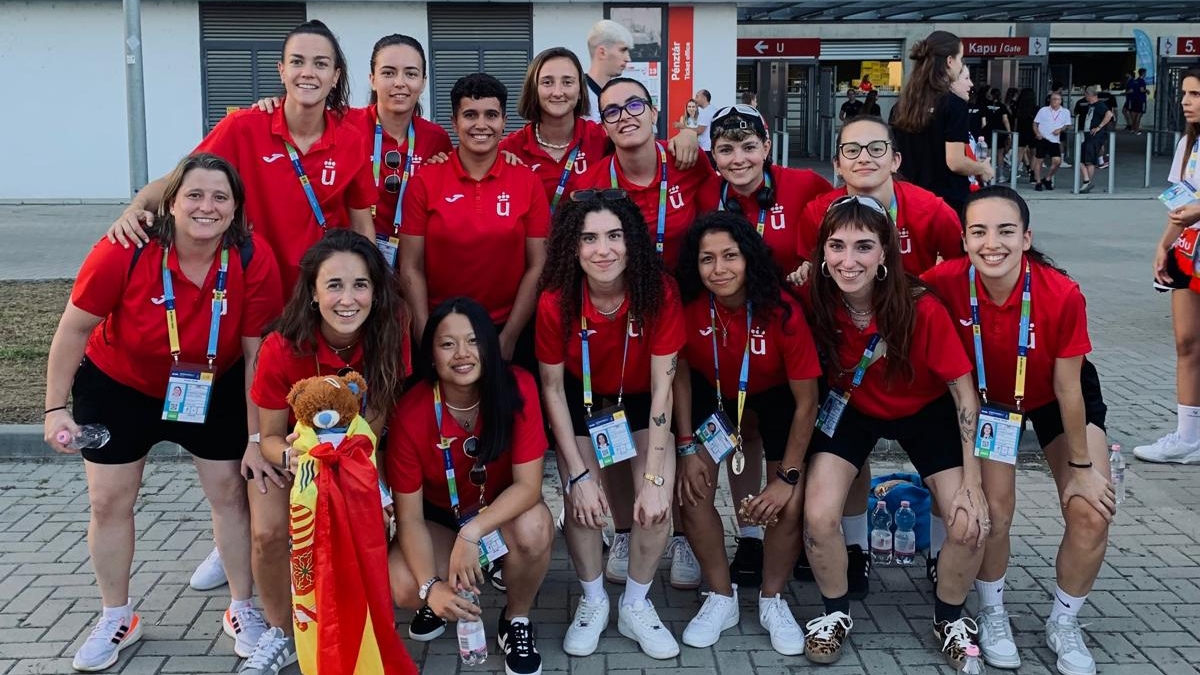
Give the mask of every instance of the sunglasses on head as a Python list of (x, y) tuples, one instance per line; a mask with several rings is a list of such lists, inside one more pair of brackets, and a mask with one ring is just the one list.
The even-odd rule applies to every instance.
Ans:
[(626, 190), (617, 188), (607, 188), (605, 189), (582, 189), (573, 191), (570, 195), (571, 201), (579, 203), (589, 203), (599, 201), (619, 201), (628, 199), (628, 195)]
[(888, 215), (886, 209), (879, 201), (872, 197), (864, 195), (845, 195), (833, 201), (827, 209), (827, 213), (845, 205), (856, 203), (865, 206), (878, 213), (884, 215)]
[(622, 105), (611, 105), (606, 107), (601, 110), (601, 119), (606, 123), (611, 124), (617, 122), (620, 118), (623, 111), (632, 117), (637, 117), (643, 114), (650, 106), (651, 102), (643, 98), (632, 98)]
[(890, 142), (886, 140), (875, 140), (864, 145), (854, 142), (838, 143), (838, 148), (841, 155), (850, 161), (858, 158), (864, 149), (870, 157), (875, 158), (881, 157), (887, 152)]
[(713, 124), (724, 118), (735, 114), (755, 118), (762, 121), (762, 116), (756, 108), (747, 104), (734, 104), (736, 105), (724, 107), (713, 116)]
[(392, 170), (393, 173), (385, 177), (383, 184), (386, 190), (391, 193), (398, 193), (401, 183), (399, 172), (404, 167), (404, 159), (400, 152), (396, 150), (386, 152), (383, 158), (383, 163), (387, 168)]

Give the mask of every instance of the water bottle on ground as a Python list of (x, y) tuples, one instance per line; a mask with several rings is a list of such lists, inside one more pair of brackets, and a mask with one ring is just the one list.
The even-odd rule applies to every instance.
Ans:
[(72, 450), (93, 449), (103, 447), (110, 439), (111, 435), (108, 429), (102, 424), (87, 424), (80, 427), (78, 433), (73, 436), (66, 430), (59, 431), (55, 438), (59, 443)]
[(916, 540), (915, 527), (916, 517), (908, 501), (902, 501), (900, 507), (895, 516), (895, 523), (896, 527), (893, 540), (893, 548), (894, 552), (893, 561), (896, 565), (908, 566), (913, 564), (916, 553)]
[(980, 651), (978, 646), (974, 644), (969, 644), (966, 648), (966, 656), (959, 672), (963, 675), (984, 675), (986, 671), (982, 660), (980, 656)]
[[(471, 621), (458, 620), (457, 625), (457, 633), (461, 660), (463, 664), (472, 666), (484, 663), (488, 656), (487, 640), (482, 619)], [(458, 592), (459, 596), (478, 606), (479, 601), (476, 595), (468, 591), (463, 590)]]
[(1116, 503), (1121, 505), (1125, 500), (1125, 492), (1124, 477), (1126, 464), (1121, 451), (1121, 446), (1114, 443), (1111, 447), (1110, 459), (1110, 478), (1115, 494)]
[(871, 519), (872, 527), (870, 537), (871, 556), (873, 564), (877, 566), (891, 564), (893, 551), (893, 536), (890, 528), (892, 520), (884, 500), (879, 500)]

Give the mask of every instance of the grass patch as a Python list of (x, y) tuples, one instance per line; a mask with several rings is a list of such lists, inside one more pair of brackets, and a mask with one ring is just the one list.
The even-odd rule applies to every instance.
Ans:
[(70, 295), (73, 279), (40, 281), (0, 281), (0, 297), (6, 298), (0, 305), (0, 360), (0, 423), (40, 424), (44, 407), (46, 362), (50, 344), (63, 309)]

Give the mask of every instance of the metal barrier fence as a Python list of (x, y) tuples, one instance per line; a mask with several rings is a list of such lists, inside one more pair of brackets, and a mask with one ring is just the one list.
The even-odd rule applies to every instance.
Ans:
[(785, 129), (777, 129), (770, 132), (772, 144), (772, 163), (777, 166), (787, 167), (788, 165), (790, 150), (790, 135)]

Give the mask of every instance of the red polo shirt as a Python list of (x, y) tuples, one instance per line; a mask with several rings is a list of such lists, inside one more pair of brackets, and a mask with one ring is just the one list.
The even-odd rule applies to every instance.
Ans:
[[(784, 324), (782, 308), (777, 308), (765, 323), (759, 318), (752, 318), (747, 393), (755, 394), (789, 382), (817, 378), (822, 374), (814, 343), (801, 306), (785, 292), (782, 296), (783, 304), (791, 309), (791, 315)], [(718, 302), (716, 306), (717, 319), (716, 345), (720, 360), (722, 396), (736, 397), (741, 366), (746, 346), (746, 312), (744, 306), (733, 312), (728, 311)], [(716, 385), (713, 357), (713, 332), (708, 294), (703, 294), (684, 307), (687, 341), (682, 353), (690, 367), (703, 375), (711, 384)], [(720, 337), (722, 328), (728, 331), (727, 340)]]
[[(675, 269), (683, 239), (687, 230), (699, 215), (716, 209), (719, 195), (719, 178), (706, 161), (699, 161), (685, 172), (676, 168), (672, 156), (667, 153), (667, 191), (666, 220), (664, 230), (664, 266), (669, 272)], [(658, 171), (649, 185), (643, 186), (635, 184), (626, 178), (615, 154), (595, 163), (578, 184), (579, 188), (606, 188), (617, 187), (626, 190), (645, 218), (651, 240), (656, 242), (661, 183)], [(612, 185), (610, 166), (616, 164), (617, 186)]]
[[(764, 215), (763, 239), (771, 248), (774, 260), (779, 264), (784, 275), (794, 271), (803, 259), (797, 252), (801, 217), (810, 202), (833, 189), (831, 184), (823, 177), (811, 170), (782, 167), (771, 167), (774, 193), (774, 204)], [(761, 209), (756, 198), (763, 188), (761, 184), (751, 196), (743, 196), (730, 188), (727, 195), (741, 206), (742, 212), (752, 225), (757, 227)]]
[[(1056, 359), (1087, 355), (1092, 349), (1088, 334), (1085, 301), (1077, 283), (1057, 270), (1035, 263), (1031, 267), (1031, 320), (1023, 409), (1031, 410), (1054, 401), (1053, 374)], [(980, 277), (976, 280), (989, 401), (1013, 406), (1023, 279), (1023, 274), (1007, 299), (1001, 304), (994, 303), (987, 294)], [(957, 334), (967, 354), (974, 360), (974, 342), (972, 336), (968, 273), (970, 263), (967, 257), (943, 263), (926, 272), (921, 278), (946, 304), (956, 325)]]
[[(962, 246), (962, 233), (960, 220), (954, 210), (935, 194), (914, 184), (897, 180), (893, 182), (897, 205), (896, 216), (900, 247), (906, 272), (917, 276), (936, 265), (939, 254), (945, 260), (966, 256)], [(798, 254), (804, 260), (812, 260), (816, 248), (820, 225), (831, 203), (848, 193), (846, 186), (815, 198), (802, 213)]]
[[(878, 357), (867, 370), (862, 383), (852, 394), (849, 404), (857, 410), (876, 419), (892, 420), (910, 416), (949, 391), (946, 383), (971, 373), (972, 365), (954, 331), (953, 322), (943, 304), (933, 295), (926, 293), (917, 299), (914, 329), (908, 356), (914, 377), (910, 382), (898, 377), (893, 382), (885, 379), (887, 356)], [(829, 385), (848, 391), (855, 370), (871, 338), (877, 331), (874, 318), (866, 329), (860, 331), (852, 322), (848, 312), (843, 306), (837, 306), (835, 313), (841, 338), (838, 350), (836, 369), (828, 378)]]
[(425, 237), (425, 271), (429, 306), (431, 310), (447, 298), (462, 295), (473, 298), (486, 308), (495, 323), (502, 324), (508, 320), (522, 278), (526, 271), (526, 239), (543, 239), (549, 235), (549, 209), (540, 181), (527, 167), (507, 165), (499, 156), (482, 180), (476, 181), (464, 169), (456, 151), (445, 164), (427, 166), (411, 183), (404, 204), (404, 234)]
[[(380, 155), (380, 177), (376, 185), (376, 196), (374, 222), (377, 233), (390, 238), (394, 232), (394, 220), (399, 192), (387, 192), (384, 183), (385, 177), (392, 174), (402, 177), (404, 173), (404, 162), (408, 152), (407, 131), (399, 140), (383, 131)], [(409, 182), (422, 167), (427, 159), (439, 153), (449, 154), (454, 150), (448, 134), (440, 125), (414, 114), (413, 121), (415, 145)], [(372, 167), (372, 179), (374, 179), (374, 148), (377, 119), (377, 107), (375, 103), (363, 108), (349, 108), (343, 122), (360, 130), (364, 138), (368, 164)], [(397, 169), (390, 169), (383, 162), (383, 157), (390, 151), (399, 151), (402, 165)]]
[[(421, 491), (424, 500), (447, 511), (451, 509), (443, 452), (438, 446), (440, 438), (434, 410), (432, 385), (423, 380), (403, 396), (391, 416), (387, 441), (386, 468), (389, 485), (398, 493), (409, 494)], [(487, 503), (492, 503), (500, 493), (513, 484), (513, 466), (542, 459), (548, 446), (536, 383), (529, 372), (514, 367), (518, 389), (524, 402), (523, 408), (515, 417), (511, 441), (499, 457), (488, 465), (484, 491)], [(471, 483), (469, 473), (475, 461), (465, 454), (461, 444), (473, 434), (463, 429), (449, 411), (444, 411), (441, 434), (451, 440), (451, 456), (461, 508), (466, 512), (479, 504), (479, 488)], [(474, 434), (481, 435), (488, 422), (480, 415)]]
[(305, 346), (298, 350), (277, 332), (272, 332), (264, 339), (259, 351), (258, 362), (250, 392), (251, 400), (261, 408), (269, 410), (289, 409), (289, 428), (296, 423), (286, 398), (294, 384), (306, 378), (321, 375), (336, 375), (341, 369), (349, 367), (362, 374), (364, 365), (362, 341), (353, 347), (347, 358), (337, 355), (318, 331), (314, 344)]
[(566, 162), (571, 152), (576, 147), (580, 148), (565, 186), (562, 199), (567, 199), (572, 191), (579, 188), (580, 178), (586, 174), (593, 164), (606, 156), (608, 148), (608, 136), (600, 124), (577, 117), (570, 147), (560, 160), (553, 159), (537, 141), (532, 122), (508, 135), (500, 144), (500, 149), (516, 155), (536, 174), (541, 181), (547, 196), (547, 203), (551, 203), (563, 174)]
[[(173, 361), (166, 322), (162, 268), (162, 246), (154, 239), (145, 245), (131, 271), (131, 262), (136, 249), (127, 249), (100, 239), (86, 259), (75, 281), (71, 303), (89, 313), (106, 319), (91, 332), (85, 352), (87, 357), (111, 378), (154, 398), (164, 398)], [(282, 295), (275, 260), (268, 246), (256, 237), (253, 256), (244, 270), (238, 249), (230, 249), (226, 281), (227, 310), (220, 323), (215, 367), (219, 376), (244, 356), (241, 337), (259, 337), (267, 323), (278, 317), (282, 309)], [(175, 249), (168, 252), (168, 268), (171, 272), (182, 362), (205, 364), (211, 319), (211, 305), (220, 263), (219, 249), (201, 286), (197, 286), (181, 272)]]
[[(295, 146), (280, 105), (272, 114), (264, 113), (255, 108), (235, 111), (226, 116), (193, 151), (214, 153), (226, 159), (238, 170), (246, 189), (246, 212), (256, 234), (264, 239), (275, 253), (285, 291), (290, 294), (298, 274), (298, 264), (304, 252), (324, 235), (284, 145), (285, 141)], [(369, 158), (361, 152), (365, 142), (356, 126), (339, 119), (330, 111), (325, 111), (325, 133), (299, 158), (330, 229), (350, 227), (349, 209), (368, 209), (376, 200)]]
[[(650, 360), (652, 355), (663, 356), (677, 353), (685, 343), (683, 315), (677, 290), (672, 280), (664, 276), (664, 295), (657, 319), (647, 327), (635, 321), (629, 328), (628, 353), (624, 366), (624, 393), (646, 393), (650, 391)], [(587, 319), (593, 391), (598, 395), (615, 396), (621, 389), (622, 359), (624, 348), (629, 305), (628, 298), (614, 317), (605, 317), (592, 305), (588, 294), (584, 293), (582, 310)], [(536, 315), (536, 354), (538, 361), (550, 365), (565, 364), (565, 370), (578, 379), (582, 379), (582, 347), (579, 318), (574, 319), (570, 339), (564, 343), (563, 320), (560, 304), (561, 291), (545, 291), (540, 294)]]

